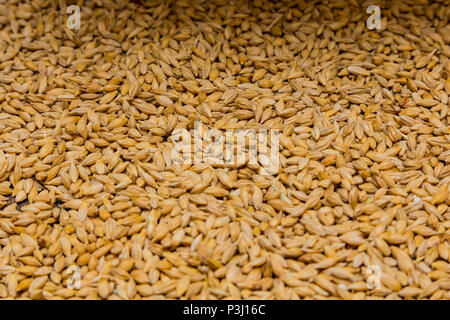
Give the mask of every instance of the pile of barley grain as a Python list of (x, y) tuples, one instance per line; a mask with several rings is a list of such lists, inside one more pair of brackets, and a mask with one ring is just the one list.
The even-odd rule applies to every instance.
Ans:
[[(67, 28), (66, 0), (2, 0), (0, 4), (0, 298), (63, 299), (75, 298), (92, 299), (330, 299), (450, 299), (450, 112), (450, 34), (448, 1), (407, 0), (401, 1), (265, 1), (186, 0), (133, 2), (104, 0), (77, 1), (81, 8), (81, 30)], [(175, 129), (192, 129), (196, 120), (209, 128), (280, 128), (280, 171), (274, 176), (260, 175), (257, 165), (219, 167), (208, 164), (179, 164), (172, 161), (170, 136)], [(366, 9), (371, 3), (381, 6), (381, 30), (368, 30)], [(72, 285), (78, 270), (81, 288)]]

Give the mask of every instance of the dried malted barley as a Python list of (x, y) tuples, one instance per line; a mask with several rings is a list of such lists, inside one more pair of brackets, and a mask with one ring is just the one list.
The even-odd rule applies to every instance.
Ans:
[[(368, 30), (366, 4), (342, 0), (319, 2), (302, 1), (236, 0), (232, 4), (221, 1), (82, 1), (80, 29), (70, 29), (65, 22), (67, 1), (27, 1), (0, 2), (0, 298), (43, 299), (450, 299), (450, 24), (450, 8), (445, 0), (395, 0), (381, 7), (381, 30)], [(225, 135), (225, 130), (279, 130), (279, 163), (275, 174), (262, 174), (261, 162), (221, 163), (174, 161), (172, 134), (183, 129), (193, 138), (197, 121), (205, 131), (213, 128), (223, 133), (229, 161), (234, 153), (234, 134)], [(200, 159), (208, 144), (204, 140), (193, 140), (186, 158)], [(243, 146), (248, 148), (274, 146), (276, 142), (251, 139)]]

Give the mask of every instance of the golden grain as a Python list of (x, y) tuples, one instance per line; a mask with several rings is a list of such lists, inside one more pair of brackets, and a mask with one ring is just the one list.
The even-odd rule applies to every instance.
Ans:
[[(8, 1), (1, 3), (0, 34), (0, 298), (51, 299), (450, 299), (450, 99), (450, 49), (449, 8), (444, 1), (394, 1), (382, 8), (382, 30), (367, 29), (365, 7), (343, 0), (319, 3), (279, 1), (236, 1), (232, 4), (184, 0), (137, 3), (129, 1), (83, 1), (81, 30), (69, 30), (62, 19), (68, 2), (54, 2)], [(201, 121), (204, 129), (280, 129), (280, 165), (275, 175), (262, 175), (259, 164), (178, 164), (172, 156), (174, 129), (185, 129), (192, 134), (195, 121)], [(80, 269), (81, 289), (70, 288), (72, 265)], [(369, 289), (373, 266), (380, 267), (380, 288)], [(226, 136), (227, 148), (232, 147), (234, 136)], [(250, 147), (262, 144), (249, 140)], [(195, 147), (191, 158), (199, 156)]]

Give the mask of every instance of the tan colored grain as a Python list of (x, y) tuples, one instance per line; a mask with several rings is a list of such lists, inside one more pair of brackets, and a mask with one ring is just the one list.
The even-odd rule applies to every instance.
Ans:
[[(26, 1), (0, 3), (0, 12), (8, 12), (7, 19), (0, 18), (0, 241), (0, 298), (48, 299), (450, 299), (450, 129), (449, 125), (450, 65), (449, 9), (442, 0), (429, 0), (419, 4), (398, 0), (381, 7), (382, 30), (368, 30), (365, 6), (342, 0), (324, 2), (242, 1), (227, 3), (180, 0), (155, 4), (105, 0), (102, 7), (90, 0), (83, 2), (81, 30), (69, 30), (64, 23), (66, 0), (54, 4)], [(204, 130), (280, 130), (280, 166), (274, 175), (262, 175), (261, 164), (178, 163), (172, 156), (174, 130), (186, 129), (193, 138), (194, 122), (200, 121)], [(80, 269), (81, 289), (69, 288), (72, 266)], [(380, 288), (369, 289), (374, 265), (380, 268)], [(227, 151), (232, 151), (236, 131), (225, 138)], [(249, 147), (262, 146), (254, 139), (248, 140)], [(200, 156), (196, 147), (189, 156)]]

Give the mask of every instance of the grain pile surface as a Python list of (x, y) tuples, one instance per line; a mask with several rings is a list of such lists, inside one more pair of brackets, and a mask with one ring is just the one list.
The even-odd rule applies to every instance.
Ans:
[[(0, 298), (55, 299), (450, 299), (450, 113), (450, 52), (449, 1), (272, 1), (177, 0), (173, 1), (77, 1), (81, 9), (80, 29), (68, 29), (66, 8), (73, 3), (47, 0), (20, 1), (0, 0)], [(173, 162), (171, 134), (178, 128), (192, 131), (197, 120), (206, 128), (280, 130), (279, 166), (277, 174), (262, 175), (257, 165), (224, 166)], [(381, 6), (381, 30), (368, 30), (366, 8), (373, 4)]]

